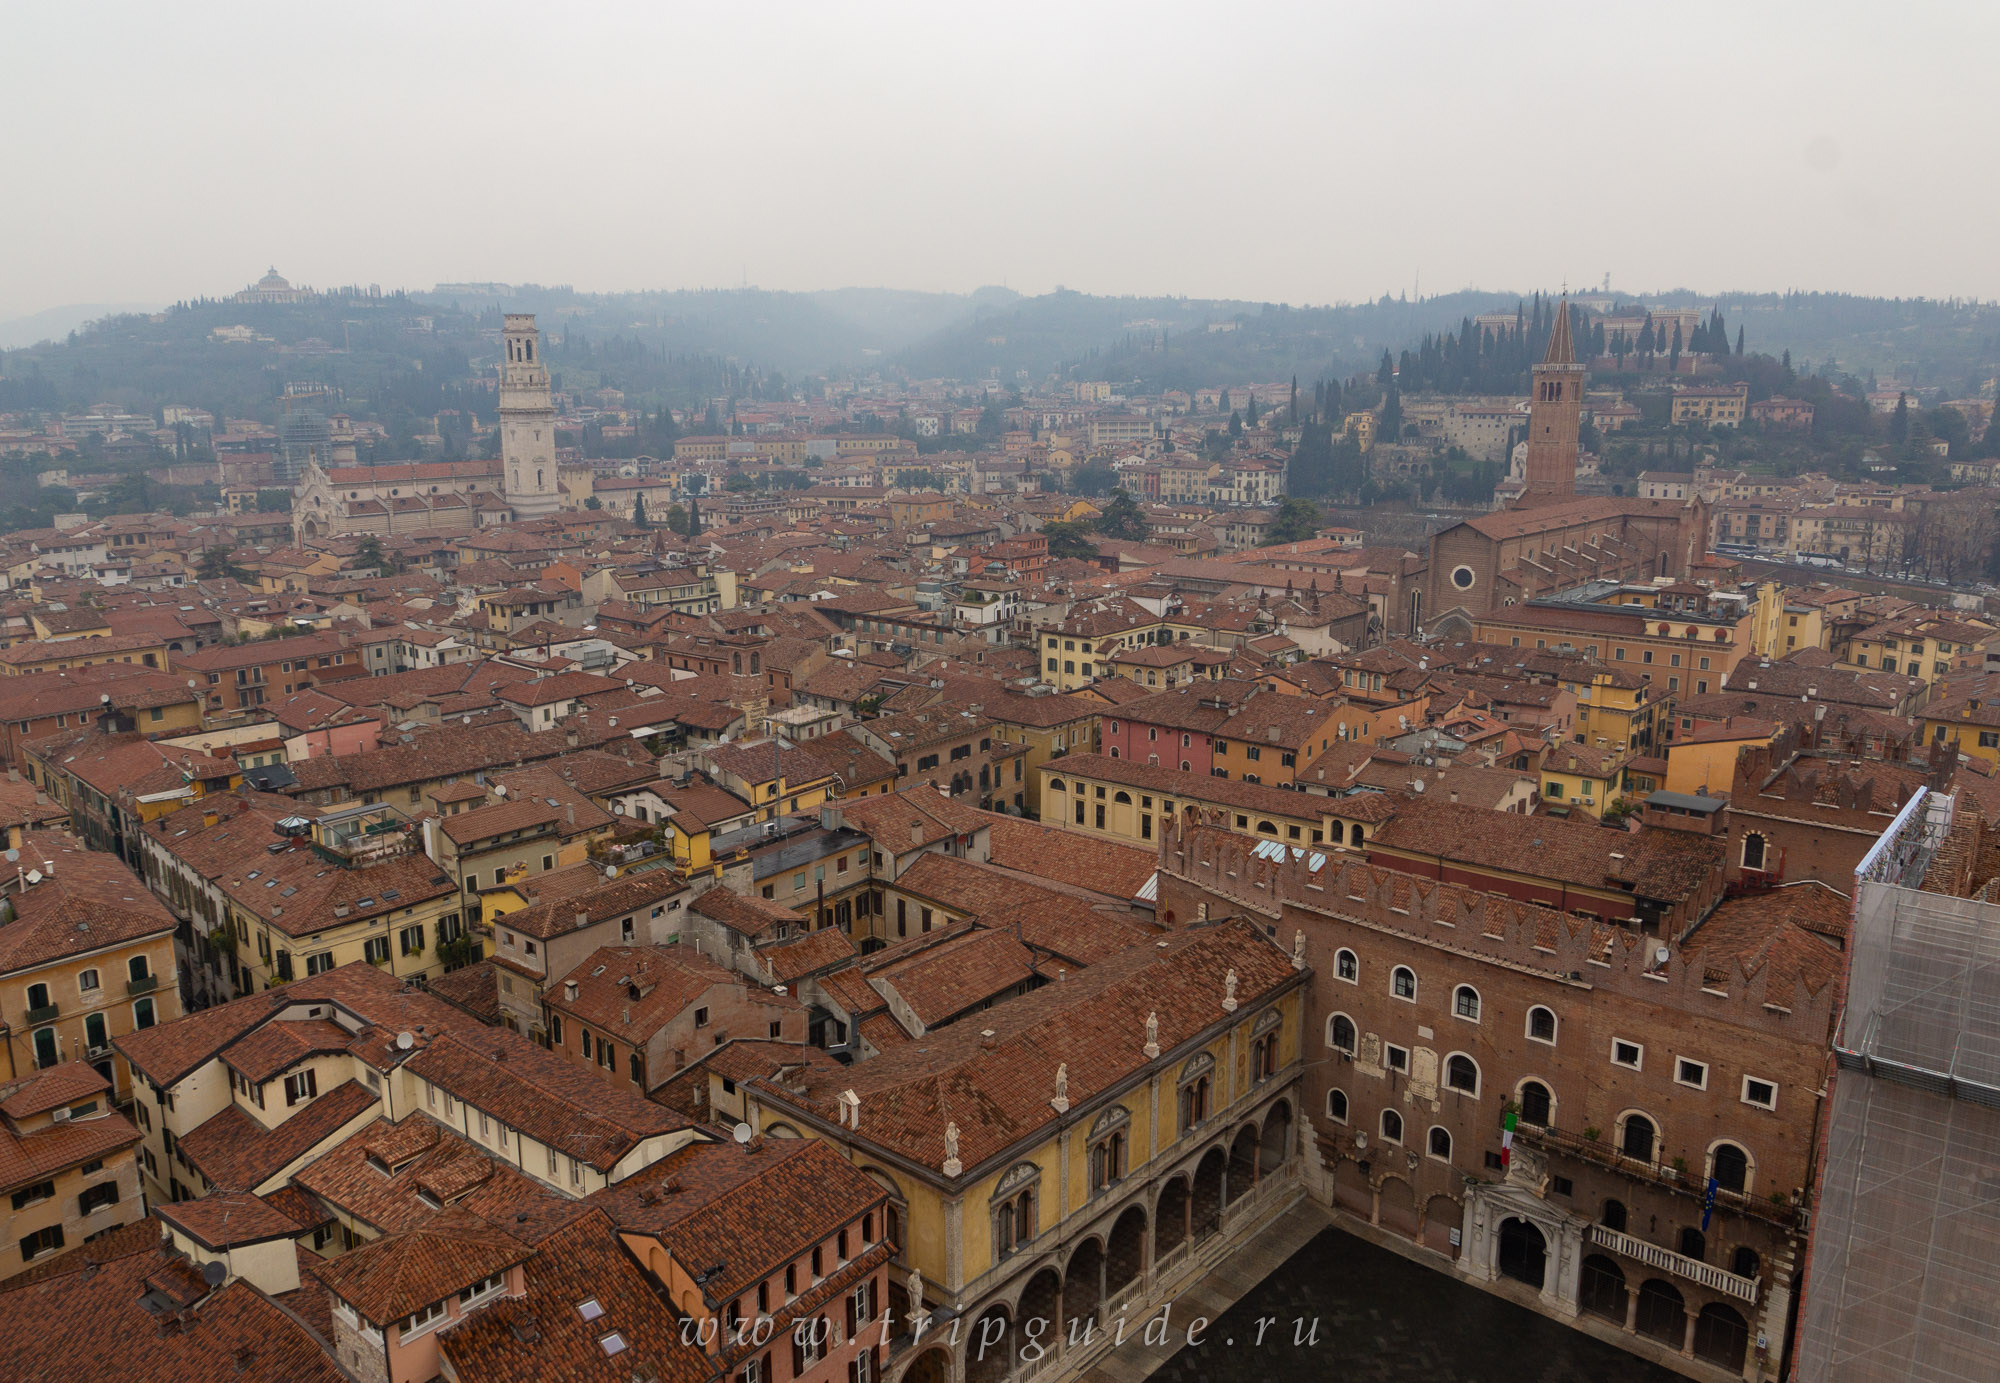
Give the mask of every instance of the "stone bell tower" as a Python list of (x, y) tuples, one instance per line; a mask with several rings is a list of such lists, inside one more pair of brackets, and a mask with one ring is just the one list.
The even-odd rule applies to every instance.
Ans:
[(1523, 473), (1524, 489), (1515, 507), (1528, 509), (1574, 498), (1583, 400), (1588, 371), (1575, 357), (1566, 293), (1559, 307), (1544, 361), (1534, 366), (1527, 451)]
[(539, 334), (533, 314), (507, 314), (505, 318), (499, 397), (501, 451), (503, 463), (502, 493), (517, 518), (533, 518), (556, 512), (560, 500), (555, 453), (555, 413), (551, 399), (549, 375), (541, 357)]

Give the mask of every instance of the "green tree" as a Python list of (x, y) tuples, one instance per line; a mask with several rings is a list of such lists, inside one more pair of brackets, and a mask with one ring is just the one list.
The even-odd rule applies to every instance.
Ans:
[(246, 582), (251, 579), (251, 573), (231, 560), (231, 552), (227, 547), (218, 546), (204, 549), (197, 562), (195, 573), (199, 580), (216, 580), (231, 578)]
[(1892, 440), (1900, 444), (1908, 439), (1910, 428), (1910, 413), (1907, 396), (1900, 393), (1889, 423), (1889, 433)]
[(678, 535), (685, 536), (689, 533), (689, 514), (679, 503), (671, 504), (666, 512), (665, 522), (669, 530)]
[(1077, 469), (1072, 479), (1072, 491), (1077, 494), (1092, 497), (1103, 496), (1113, 491), (1118, 486), (1118, 476), (1114, 467), (1107, 461), (1094, 460)]
[(697, 499), (690, 497), (688, 519), (688, 537), (693, 538), (702, 533), (702, 522)]
[(589, 510), (599, 511), (603, 508), (602, 501), (594, 494), (585, 498), (584, 507)]
[(1244, 424), (1241, 414), (1233, 410), (1229, 414), (1228, 425), (1227, 429), (1229, 438), (1233, 440), (1241, 437), (1244, 429)]
[(649, 527), (645, 506), (643, 493), (636, 493), (632, 513), (631, 520), (635, 526), (641, 529), (645, 529)]
[(1253, 394), (1246, 400), (1246, 425), (1254, 429), (1258, 424), (1258, 411), (1257, 402)]
[(1070, 559), (1091, 561), (1097, 557), (1097, 548), (1090, 538), (1088, 529), (1082, 524), (1070, 522), (1052, 521), (1044, 524), (1041, 532), (1048, 542), (1049, 557), (1056, 560)]
[(1091, 523), (1093, 530), (1106, 537), (1135, 541), (1144, 541), (1151, 535), (1143, 514), (1133, 495), (1122, 489), (1117, 491), (1103, 507), (1099, 517)]
[(1302, 498), (1287, 496), (1282, 499), (1278, 513), (1264, 539), (1264, 545), (1294, 542), (1310, 538), (1325, 524), (1325, 515), (1317, 504)]
[(384, 573), (389, 569), (389, 563), (376, 536), (370, 535), (363, 538), (356, 548), (355, 559), (357, 566), (373, 568)]

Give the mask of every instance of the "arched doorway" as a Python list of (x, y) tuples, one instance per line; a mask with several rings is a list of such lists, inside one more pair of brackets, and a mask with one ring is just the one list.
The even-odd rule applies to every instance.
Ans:
[(1155, 1219), (1156, 1231), (1156, 1256), (1162, 1256), (1179, 1247), (1188, 1237), (1189, 1192), (1187, 1178), (1178, 1176), (1169, 1180), (1161, 1192), (1157, 1203)]
[(1579, 1304), (1582, 1309), (1609, 1319), (1622, 1326), (1626, 1318), (1628, 1291), (1624, 1274), (1615, 1262), (1603, 1255), (1594, 1254), (1585, 1257), (1580, 1267), (1579, 1288)]
[(1413, 1190), (1410, 1183), (1398, 1177), (1389, 1177), (1380, 1182), (1377, 1200), (1380, 1226), (1406, 1239), (1414, 1241), (1418, 1234), (1418, 1216)]
[(942, 1347), (934, 1347), (926, 1350), (913, 1361), (902, 1375), (902, 1383), (947, 1383), (950, 1376), (950, 1359), (948, 1351)]
[(1334, 1172), (1334, 1200), (1337, 1208), (1364, 1220), (1371, 1219), (1373, 1195), (1366, 1173), (1358, 1161), (1343, 1159), (1336, 1166)]
[[(1101, 1240), (1091, 1238), (1086, 1240), (1072, 1253), (1063, 1278), (1061, 1335), (1062, 1339), (1083, 1338), (1083, 1322), (1094, 1321), (1102, 1300), (1105, 1256)], [(1044, 1344), (1052, 1343), (1044, 1336)]]
[(1525, 1220), (1509, 1217), (1500, 1226), (1498, 1268), (1503, 1275), (1541, 1290), (1545, 1282), (1547, 1250), (1545, 1237), (1537, 1227)]
[(1729, 1306), (1715, 1301), (1703, 1307), (1696, 1320), (1693, 1350), (1695, 1356), (1734, 1372), (1740, 1371), (1743, 1365), (1748, 1341), (1747, 1324), (1739, 1313)]
[(1145, 1266), (1146, 1220), (1144, 1209), (1133, 1205), (1123, 1212), (1113, 1227), (1105, 1257), (1105, 1280), (1104, 1291), (1107, 1299), (1115, 1296), (1139, 1277)]
[(1225, 1192), (1224, 1204), (1232, 1204), (1252, 1189), (1257, 1179), (1259, 1131), (1255, 1125), (1244, 1125), (1237, 1133), (1231, 1145), (1224, 1188)]
[(1202, 1159), (1196, 1170), (1192, 1198), (1192, 1229), (1194, 1241), (1198, 1243), (1219, 1229), (1223, 1197), (1224, 1170), (1227, 1158), (1222, 1148), (1212, 1148)]
[(1421, 1241), (1424, 1246), (1454, 1259), (1459, 1256), (1460, 1248), (1453, 1240), (1453, 1233), (1462, 1226), (1463, 1208), (1458, 1202), (1448, 1195), (1433, 1195), (1425, 1205)]
[(1640, 1288), (1634, 1326), (1639, 1333), (1679, 1349), (1684, 1344), (1686, 1331), (1686, 1315), (1682, 1294), (1667, 1282), (1657, 1279), (1648, 1279)]
[[(1011, 1371), (1013, 1343), (1012, 1319), (1005, 1307), (996, 1305), (981, 1315), (973, 1327), (967, 1341), (965, 1359), (965, 1383), (997, 1383)], [(996, 1320), (999, 1324), (997, 1329), (991, 1325)]]
[(1036, 1271), (1021, 1294), (1007, 1351), (1010, 1358), (1030, 1341), (1038, 1341), (1046, 1348), (1053, 1350), (1063, 1310), (1063, 1281), (1053, 1266)]
[(1270, 1111), (1264, 1123), (1260, 1140), (1259, 1159), (1259, 1175), (1266, 1176), (1275, 1173), (1283, 1167), (1291, 1147), (1292, 1113), (1288, 1102), (1280, 1101)]

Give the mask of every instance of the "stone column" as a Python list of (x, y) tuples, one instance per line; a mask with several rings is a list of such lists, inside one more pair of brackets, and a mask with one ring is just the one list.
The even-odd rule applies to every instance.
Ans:
[(1579, 1311), (1579, 1287), (1582, 1238), (1580, 1222), (1574, 1216), (1565, 1216), (1560, 1223), (1551, 1251), (1554, 1261), (1549, 1264), (1543, 1296), (1546, 1302), (1564, 1315), (1575, 1316)]
[(1628, 1333), (1636, 1333), (1636, 1315), (1639, 1299), (1639, 1291), (1628, 1284), (1628, 1297), (1626, 1315), (1623, 1329)]
[(1698, 1322), (1698, 1313), (1691, 1310), (1687, 1314), (1683, 1348), (1680, 1351), (1683, 1357), (1693, 1357), (1695, 1335)]

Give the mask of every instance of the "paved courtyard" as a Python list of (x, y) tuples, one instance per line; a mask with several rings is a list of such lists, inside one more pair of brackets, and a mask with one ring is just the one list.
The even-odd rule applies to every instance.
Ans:
[[(1337, 1229), (1322, 1229), (1216, 1318), (1198, 1345), (1177, 1352), (1149, 1376), (1157, 1383), (1263, 1383), (1269, 1380), (1321, 1380), (1336, 1376), (1344, 1383), (1653, 1383), (1685, 1383), (1681, 1376)], [(1319, 1319), (1318, 1344), (1294, 1346), (1295, 1320)], [(1127, 1359), (1113, 1358), (1099, 1376), (1117, 1376)], [(1258, 1346), (1259, 1317), (1277, 1317)], [(1187, 1322), (1177, 1308), (1173, 1323), (1184, 1336)]]

